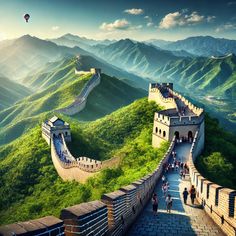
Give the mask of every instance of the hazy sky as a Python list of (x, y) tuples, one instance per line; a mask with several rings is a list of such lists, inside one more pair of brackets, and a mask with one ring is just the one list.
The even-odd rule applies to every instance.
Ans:
[[(125, 38), (127, 37), (139, 40), (154, 38), (169, 40), (183, 39), (190, 36), (201, 35), (211, 35), (217, 37), (223, 37), (232, 39), (236, 39), (236, 1), (218, 0), (115, 0), (117, 1), (109, 0), (0, 0), (0, 39), (13, 38), (26, 34), (30, 34), (42, 38), (51, 38), (60, 36), (66, 33), (70, 33), (91, 38), (102, 39), (106, 38), (115, 39)], [(25, 23), (23, 17), (24, 13), (29, 13), (31, 17), (29, 23)]]

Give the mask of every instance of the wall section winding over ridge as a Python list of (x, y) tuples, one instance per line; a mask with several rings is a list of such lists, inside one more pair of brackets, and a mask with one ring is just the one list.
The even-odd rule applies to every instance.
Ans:
[(54, 137), (51, 143), (51, 154), (54, 166), (56, 169), (59, 176), (64, 180), (72, 181), (73, 180), (83, 183), (90, 177), (102, 170), (106, 168), (110, 168), (118, 166), (120, 162), (120, 157), (116, 157), (103, 161), (98, 161), (94, 159), (86, 157), (81, 157), (75, 158), (70, 152), (66, 144), (65, 140), (64, 135), (61, 135), (62, 139), (62, 143), (64, 147), (64, 151), (65, 150), (72, 161), (68, 163), (62, 161), (59, 156), (55, 143), (55, 139)]
[[(62, 113), (66, 115), (72, 115), (76, 114), (84, 109), (86, 105), (87, 99), (88, 96), (93, 89), (100, 84), (101, 78), (101, 77), (100, 73), (97, 73), (92, 76), (92, 77), (86, 84), (84, 88), (82, 90), (80, 94), (75, 100), (72, 104), (64, 108), (55, 111), (61, 113)], [(91, 72), (87, 73), (90, 74), (90, 73)]]

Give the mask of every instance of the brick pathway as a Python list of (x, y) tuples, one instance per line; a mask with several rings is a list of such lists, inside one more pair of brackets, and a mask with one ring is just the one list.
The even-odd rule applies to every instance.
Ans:
[[(185, 180), (181, 180), (178, 171), (173, 171), (175, 172), (171, 172), (166, 176), (170, 185), (169, 193), (170, 193), (173, 199), (173, 206), (172, 210), (170, 214), (166, 212), (166, 207), (165, 202), (161, 188), (161, 180), (157, 185), (155, 191), (157, 193), (159, 200), (159, 206), (158, 213), (155, 217), (152, 213), (152, 208), (151, 201), (145, 208), (137, 220), (129, 231), (127, 235), (132, 236), (151, 236), (158, 235), (162, 236), (177, 235), (210, 235), (208, 236), (217, 235), (224, 235), (220, 229), (204, 211), (204, 210), (199, 208), (197, 204), (193, 206), (190, 203), (190, 197), (188, 200), (186, 205), (183, 204), (182, 194), (184, 187), (190, 188), (190, 183), (188, 175)], [(185, 161), (190, 149), (190, 144), (183, 143), (185, 144), (180, 144), (176, 147), (177, 157)]]

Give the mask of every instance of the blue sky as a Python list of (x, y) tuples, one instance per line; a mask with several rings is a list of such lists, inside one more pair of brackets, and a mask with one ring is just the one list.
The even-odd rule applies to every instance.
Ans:
[[(30, 34), (42, 38), (51, 38), (58, 37), (66, 33), (70, 33), (97, 39), (102, 39), (106, 38), (111, 39), (130, 38), (140, 40), (144, 40), (152, 38), (168, 40), (176, 40), (198, 35), (210, 35), (216, 37), (223, 37), (232, 39), (236, 39), (236, 0), (214, 0), (136, 0), (118, 0), (116, 1), (100, 0), (9, 0), (0, 0), (0, 39), (13, 38), (26, 34)], [(24, 22), (23, 17), (24, 13), (29, 13), (31, 17), (28, 24)]]

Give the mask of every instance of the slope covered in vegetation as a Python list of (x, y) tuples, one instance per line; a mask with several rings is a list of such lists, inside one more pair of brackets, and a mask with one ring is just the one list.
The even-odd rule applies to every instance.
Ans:
[(31, 94), (31, 90), (15, 82), (10, 80), (7, 78), (0, 75), (0, 111), (12, 105), (16, 102)]
[[(65, 59), (59, 63), (52, 63), (31, 77), (24, 78), (24, 83), (38, 90), (33, 95), (29, 96), (12, 106), (0, 112), (0, 145), (5, 144), (15, 139), (24, 133), (28, 129), (32, 127), (40, 120), (39, 115), (45, 117), (48, 113), (52, 114), (57, 109), (65, 107), (74, 101), (75, 97), (79, 95), (86, 82), (91, 78), (91, 74), (80, 76), (75, 74), (75, 69), (79, 63), (76, 58)], [(103, 74), (101, 83), (89, 98), (88, 107), (81, 116), (81, 120), (92, 120), (112, 112), (122, 106), (127, 105), (134, 101), (135, 99), (140, 98), (146, 95), (144, 91), (140, 89), (134, 88), (126, 83), (115, 78), (112, 78)], [(86, 62), (83, 66), (87, 65)]]
[(147, 96), (147, 92), (144, 90), (135, 88), (114, 77), (107, 76), (106, 74), (102, 74), (101, 78), (101, 82), (90, 94), (87, 100), (86, 106), (84, 110), (74, 116), (81, 120), (94, 120), (110, 113), (115, 110), (127, 105), (131, 103), (136, 99)]
[(78, 155), (87, 155), (99, 159), (105, 159), (118, 155), (123, 158), (120, 167), (112, 169), (107, 169), (103, 171), (95, 177), (88, 180), (85, 185), (74, 182), (63, 182), (57, 174), (53, 166), (50, 155), (50, 149), (41, 137), (41, 130), (39, 125), (17, 140), (6, 146), (0, 149), (0, 195), (2, 196), (0, 200), (0, 220), (1, 224), (8, 223), (20, 220), (25, 220), (51, 214), (58, 216), (62, 208), (85, 201), (99, 199), (102, 194), (116, 189), (137, 179), (153, 170), (164, 154), (167, 148), (167, 142), (161, 149), (154, 149), (151, 145), (151, 139), (153, 116), (154, 112), (159, 109), (155, 103), (148, 103), (147, 98), (136, 101), (127, 107), (122, 108), (107, 116), (94, 122), (86, 123), (80, 123), (68, 117), (61, 117), (71, 124), (73, 141), (70, 145), (72, 152)]
[(198, 95), (202, 93), (203, 94), (212, 95), (218, 97), (222, 97), (232, 99), (236, 98), (236, 56), (233, 54), (229, 55), (229, 56), (221, 58), (203, 58), (185, 59), (172, 62), (159, 69), (154, 73), (157, 77), (166, 81), (166, 78), (173, 82), (178, 84), (183, 90), (190, 89), (194, 89)]
[(203, 155), (197, 158), (197, 167), (203, 176), (220, 185), (231, 188), (236, 189), (236, 174), (235, 176), (236, 168), (236, 159), (235, 155), (236, 151), (236, 136), (228, 132), (224, 131), (224, 129), (220, 127), (217, 119), (212, 119), (207, 114), (206, 119), (206, 127), (205, 134), (206, 132), (205, 139), (206, 137), (205, 144), (205, 149)]

